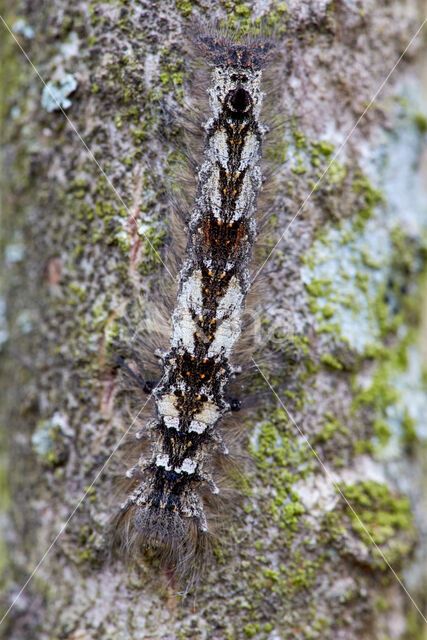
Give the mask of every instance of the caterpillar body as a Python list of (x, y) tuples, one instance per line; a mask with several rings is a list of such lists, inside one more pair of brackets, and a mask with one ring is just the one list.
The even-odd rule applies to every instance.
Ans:
[(130, 492), (117, 517), (121, 537), (125, 545), (154, 549), (173, 571), (188, 573), (199, 550), (206, 548), (211, 529), (206, 507), (219, 493), (215, 476), (215, 463), (228, 455), (226, 436), (220, 426), (221, 420), (232, 408), (226, 394), (226, 388), (233, 374), (232, 354), (242, 330), (242, 315), (250, 285), (250, 262), (257, 233), (256, 210), (262, 179), (260, 164), (263, 138), (268, 130), (260, 120), (263, 92), (261, 86), (262, 72), (275, 45), (267, 39), (238, 44), (217, 34), (199, 33), (195, 38), (195, 44), (212, 70), (210, 87), (208, 92), (211, 115), (204, 125), (204, 150), (197, 176), (197, 185), (194, 205), (188, 221), (188, 233), (184, 261), (180, 272), (177, 298), (172, 317), (172, 330), (168, 351), (161, 356), (163, 370), (160, 381), (154, 390), (155, 414), (145, 428), (150, 448), (127, 473), (130, 483)]

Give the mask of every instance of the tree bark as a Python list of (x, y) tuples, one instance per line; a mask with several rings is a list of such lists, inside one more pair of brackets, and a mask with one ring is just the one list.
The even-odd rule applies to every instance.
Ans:
[[(1, 86), (5, 98), (1, 116), (3, 147), (1, 247), (4, 267), (1, 278), (0, 321), (2, 412), (2, 530), (3, 609), (11, 608), (0, 628), (3, 637), (17, 639), (174, 638), (244, 639), (337, 638), (341, 640), (425, 638), (425, 623), (397, 577), (426, 616), (426, 463), (427, 413), (420, 302), (425, 294), (427, 199), (423, 184), (427, 122), (423, 35), (406, 48), (424, 18), (416, 0), (380, 2), (217, 2), (181, 0), (174, 2), (19, 2), (19, 8), (6, 1), (1, 13), (46, 83), (58, 96), (71, 123), (64, 117), (4, 26), (0, 24), (3, 59)], [(170, 112), (191, 100), (191, 60), (183, 30), (206, 13), (241, 33), (260, 17), (266, 32), (273, 30), (282, 54), (271, 73), (274, 99), (264, 119), (273, 126), (265, 152), (272, 169), (267, 180), (273, 214), (261, 248), (265, 286), (255, 305), (260, 317), (254, 373), (255, 402), (245, 417), (247, 442), (254, 464), (247, 470), (237, 517), (216, 545), (211, 564), (194, 591), (183, 599), (151, 564), (108, 559), (107, 524), (117, 505), (115, 469), (119, 467), (120, 451), (102, 468), (132, 420), (109, 355), (116, 344), (125, 344), (147, 330), (147, 301), (168, 277), (152, 247), (161, 253), (171, 246), (170, 208), (171, 170), (178, 163), (184, 132)], [(36, 572), (18, 599), (19, 591), (36, 567)], [(405, 50), (405, 55), (389, 78), (388, 73)], [(66, 528), (38, 564), (64, 524)]]

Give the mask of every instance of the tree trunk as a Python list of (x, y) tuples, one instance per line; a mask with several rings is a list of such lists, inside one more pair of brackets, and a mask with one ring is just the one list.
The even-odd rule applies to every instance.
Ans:
[[(3, 152), (1, 247), (3, 254), (0, 307), (2, 415), (2, 529), (3, 609), (10, 609), (0, 628), (4, 638), (125, 639), (150, 638), (269, 639), (308, 638), (371, 639), (425, 638), (425, 622), (399, 581), (426, 616), (426, 466), (427, 410), (420, 315), (425, 292), (427, 201), (422, 182), (427, 108), (421, 31), (388, 80), (387, 75), (423, 21), (422, 12), (416, 0), (380, 2), (217, 2), (177, 0), (173, 2), (19, 2), (19, 10), (6, 0), (2, 15), (46, 83), (58, 93), (70, 126), (4, 26), (0, 25), (4, 64), (1, 79)], [(213, 558), (194, 591), (183, 598), (152, 564), (108, 559), (107, 525), (117, 505), (115, 471), (121, 458), (120, 450), (103, 466), (132, 420), (108, 354), (145, 332), (149, 291), (156, 291), (168, 277), (157, 258), (170, 240), (170, 189), (182, 189), (169, 175), (178, 162), (184, 133), (170, 112), (191, 101), (191, 58), (182, 31), (205, 13), (244, 33), (253, 20), (262, 19), (266, 33), (272, 28), (282, 53), (271, 72), (275, 98), (264, 119), (274, 126), (264, 152), (273, 168), (267, 179), (273, 214), (261, 248), (265, 286), (255, 305), (260, 317), (254, 371), (255, 401), (245, 417), (247, 442), (254, 461), (239, 492), (238, 516), (215, 546)], [(18, 599), (19, 591), (36, 567), (36, 572)], [(64, 530), (39, 564), (65, 522)]]

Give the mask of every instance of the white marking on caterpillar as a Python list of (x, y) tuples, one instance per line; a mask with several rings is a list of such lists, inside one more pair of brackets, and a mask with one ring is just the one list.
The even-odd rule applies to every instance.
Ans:
[(194, 417), (189, 426), (189, 432), (194, 432), (200, 434), (205, 432), (208, 427), (214, 425), (220, 417), (221, 413), (217, 406), (213, 403), (208, 401), (203, 404), (202, 410), (195, 414)]
[(194, 356), (194, 337), (197, 327), (193, 319), (193, 314), (199, 315), (202, 311), (201, 272), (196, 270), (191, 276), (183, 285), (181, 294), (178, 296), (177, 307), (173, 319), (173, 328), (172, 345), (176, 347), (181, 345)]
[(212, 169), (210, 163), (204, 163), (203, 167), (208, 175), (207, 176), (204, 182), (203, 189), (203, 194), (206, 205), (211, 207), (213, 213), (216, 218), (221, 219), (221, 204), (222, 204), (220, 188), (220, 173), (219, 168), (215, 165)]
[(172, 429), (176, 429), (178, 432), (180, 423), (179, 417), (176, 417), (164, 416), (164, 421), (167, 428)]
[(173, 393), (169, 393), (164, 395), (157, 400), (157, 407), (159, 414), (168, 417), (179, 417), (179, 411), (176, 406), (176, 402), (177, 398)]
[(175, 467), (174, 469), (176, 473), (179, 473), (184, 472), (190, 475), (195, 473), (197, 467), (197, 463), (196, 461), (189, 458), (185, 458), (182, 463), (181, 467)]
[(192, 420), (189, 427), (189, 432), (194, 432), (200, 434), (204, 433), (204, 432), (207, 428), (209, 425), (198, 420)]
[(221, 128), (214, 134), (212, 142), (213, 149), (211, 151), (212, 157), (216, 158), (222, 167), (226, 168), (229, 158), (227, 142), (227, 135), (225, 129)]
[(156, 456), (156, 460), (155, 462), (158, 467), (163, 467), (167, 471), (172, 469), (172, 468), (169, 464), (169, 456), (166, 454), (159, 454)]

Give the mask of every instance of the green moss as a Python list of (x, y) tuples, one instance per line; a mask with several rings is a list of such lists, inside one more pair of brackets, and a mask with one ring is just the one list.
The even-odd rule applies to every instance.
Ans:
[(97, 499), (97, 489), (94, 485), (90, 485), (85, 487), (84, 488), (83, 490), (85, 495), (85, 499), (89, 499), (90, 502), (95, 502)]
[(362, 199), (362, 206), (357, 213), (364, 219), (368, 219), (372, 216), (374, 208), (383, 201), (383, 195), (381, 191), (373, 187), (367, 177), (358, 172), (353, 182), (353, 191)]
[(374, 421), (373, 425), (373, 429), (374, 435), (377, 439), (380, 446), (383, 447), (387, 445), (390, 439), (391, 435), (390, 428), (388, 424), (383, 418), (377, 417)]
[(327, 180), (328, 184), (335, 185), (339, 184), (346, 178), (347, 174), (347, 168), (339, 163), (335, 160), (332, 160), (328, 167), (327, 176)]
[[(327, 297), (332, 289), (332, 281), (324, 279), (313, 279), (310, 283), (305, 283), (305, 287), (311, 298)], [(310, 300), (310, 304), (316, 305), (316, 300)], [(330, 317), (330, 307), (328, 307), (328, 317)], [(317, 306), (314, 308), (317, 310)]]
[(322, 314), (324, 318), (328, 320), (329, 319), (334, 315), (334, 311), (333, 306), (325, 304), (321, 309)]
[(304, 512), (304, 506), (298, 501), (298, 496), (292, 489), (293, 484), (299, 479), (305, 477), (309, 473), (312, 466), (312, 457), (309, 450), (302, 442), (299, 446), (288, 431), (288, 419), (284, 410), (278, 408), (268, 422), (263, 422), (257, 429), (256, 441), (252, 445), (252, 451), (262, 478), (274, 492), (274, 496), (266, 506), (266, 511), (278, 525), (279, 530), (284, 531), (287, 539), (291, 540), (298, 528), (300, 519)]
[(311, 155), (311, 164), (316, 167), (320, 166), (322, 161), (321, 156), (329, 157), (333, 153), (334, 149), (334, 144), (324, 141), (320, 141), (318, 142), (312, 142), (310, 151)]
[(426, 640), (426, 633), (425, 635), (426, 627), (425, 622), (415, 607), (412, 606), (407, 609), (406, 627), (404, 635), (402, 636), (402, 640)]
[(169, 73), (165, 71), (164, 71), (159, 74), (160, 79), (161, 83), (165, 86), (168, 85), (169, 81)]
[(185, 17), (189, 16), (192, 12), (193, 2), (190, 0), (176, 0), (175, 3), (177, 8), (181, 13), (184, 17)]
[[(388, 408), (394, 406), (400, 399), (400, 394), (393, 382), (396, 373), (405, 370), (408, 364), (407, 359), (407, 351), (415, 338), (414, 332), (408, 331), (406, 336), (391, 349), (385, 349), (377, 354), (378, 365), (372, 376), (370, 385), (360, 390), (355, 385), (355, 393), (352, 405), (354, 413), (364, 406), (369, 406), (373, 411), (373, 434), (378, 445), (382, 447), (388, 444), (391, 434), (388, 418)], [(406, 411), (402, 421), (403, 433), (402, 437), (405, 442), (406, 425), (408, 429), (409, 444), (415, 436), (415, 425)], [(363, 452), (363, 447), (360, 443), (358, 450)]]
[(290, 583), (296, 592), (309, 588), (314, 582), (318, 574), (318, 570), (322, 565), (324, 561), (324, 557), (321, 553), (315, 561), (305, 557), (299, 551), (294, 554), (293, 560), (288, 570), (284, 570)]
[(73, 294), (78, 298), (80, 302), (83, 302), (86, 298), (86, 294), (87, 296), (86, 290), (77, 283), (75, 282), (70, 282), (69, 287)]
[(370, 440), (360, 439), (355, 442), (353, 446), (354, 455), (356, 456), (358, 455), (362, 455), (366, 453), (373, 454), (375, 450), (374, 443)]
[(257, 25), (253, 21), (251, 17), (252, 11), (252, 6), (238, 0), (221, 0), (227, 12), (227, 19), (221, 22), (221, 25), (231, 30), (238, 37), (244, 36), (257, 30)]
[(329, 157), (334, 151), (334, 146), (332, 143), (325, 141), (321, 141), (317, 142), (312, 142), (311, 145), (312, 150), (312, 154), (316, 155), (320, 154)]
[(248, 624), (244, 626), (243, 630), (246, 637), (251, 638), (253, 637), (260, 631), (261, 627), (259, 623), (248, 623)]
[(180, 85), (182, 84), (184, 75), (182, 71), (171, 72), (171, 78), (174, 85)]
[(332, 334), (336, 336), (340, 336), (340, 326), (338, 323), (324, 322), (320, 322), (317, 327), (318, 333)]
[(291, 171), (297, 175), (301, 175), (305, 173), (306, 173), (307, 169), (306, 168), (302, 163), (303, 162), (299, 162), (299, 164), (292, 167), (291, 166)]
[[(408, 532), (412, 541), (414, 534), (414, 522), (410, 503), (407, 497), (397, 494), (393, 494), (386, 485), (373, 481), (367, 481), (352, 485), (341, 485), (341, 490), (356, 514), (348, 508), (348, 512), (352, 520), (352, 526), (367, 546), (371, 547), (373, 542), (378, 545), (383, 545), (397, 541), (401, 532)], [(402, 551), (407, 547), (408, 543), (403, 543)]]
[(329, 353), (327, 354), (323, 354), (321, 357), (321, 362), (329, 367), (333, 369), (340, 370), (344, 367), (343, 366), (333, 355)]
[(237, 15), (242, 17), (247, 18), (251, 15), (252, 9), (251, 7), (245, 4), (239, 4), (235, 6), (234, 10)]
[(329, 511), (325, 513), (322, 522), (323, 537), (327, 545), (331, 540), (340, 540), (346, 532), (346, 530), (342, 522), (342, 515), (335, 511)]
[(330, 624), (327, 619), (323, 617), (319, 617), (314, 620), (312, 624), (312, 627), (315, 631), (320, 632), (325, 630), (329, 628)]
[(376, 601), (375, 606), (378, 611), (383, 612), (388, 611), (390, 607), (389, 603), (385, 597), (379, 596)]
[(286, 26), (288, 19), (288, 7), (286, 3), (280, 2), (275, 7), (275, 1), (270, 7), (267, 12), (255, 19), (252, 18), (252, 7), (240, 1), (228, 0), (223, 0), (222, 3), (226, 8), (229, 15), (226, 22), (225, 20), (220, 26), (226, 26), (234, 31), (238, 36), (247, 35), (251, 35), (255, 37), (261, 34), (265, 36), (271, 32), (278, 36), (286, 34)]
[(294, 495), (292, 498), (293, 502), (289, 502), (282, 507), (280, 514), (280, 519), (279, 528), (285, 530), (290, 536), (290, 532), (296, 532), (298, 528), (299, 520), (301, 515), (305, 513), (305, 509), (301, 503), (297, 501)]
[(316, 181), (322, 179), (322, 189), (327, 192), (331, 192), (336, 186), (341, 184), (347, 176), (348, 172), (347, 167), (338, 163), (335, 159), (331, 160), (330, 157), (334, 151), (334, 145), (326, 141), (310, 142), (310, 161), (312, 166), (320, 168), (315, 173), (317, 180), (310, 180), (309, 188), (316, 192), (320, 186)]
[(270, 569), (264, 569), (263, 572), (264, 577), (274, 582), (278, 582), (280, 577), (280, 573), (277, 571)]
[(411, 448), (418, 440), (415, 421), (409, 414), (407, 409), (406, 409), (403, 416), (402, 425), (402, 431), (403, 429), (402, 438), (402, 442), (406, 447)]
[(326, 442), (332, 438), (337, 432), (339, 432), (345, 435), (348, 434), (348, 429), (337, 419), (330, 413), (326, 413), (325, 416), (326, 419), (322, 427), (317, 436), (317, 439), (321, 442)]
[(414, 123), (418, 130), (421, 134), (425, 134), (427, 131), (427, 117), (425, 114), (421, 113), (416, 113), (414, 116)]
[(298, 149), (306, 149), (307, 147), (307, 141), (306, 137), (302, 132), (298, 130), (293, 128), (292, 131), (292, 135), (295, 143), (295, 147)]

